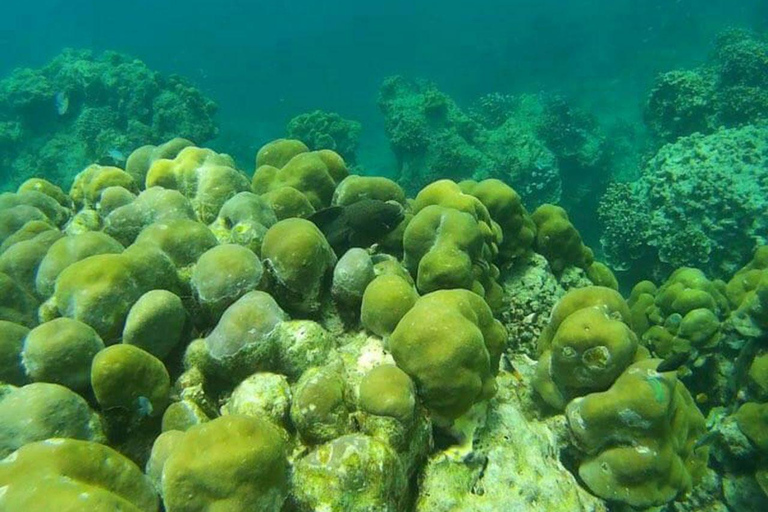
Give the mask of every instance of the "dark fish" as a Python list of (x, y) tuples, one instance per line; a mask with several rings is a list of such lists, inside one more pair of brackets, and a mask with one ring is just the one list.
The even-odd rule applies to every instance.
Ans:
[(656, 371), (660, 373), (674, 371), (690, 361), (695, 360), (698, 355), (696, 351), (688, 351), (684, 352), (680, 352), (672, 354), (663, 360), (657, 367)]
[(760, 348), (768, 342), (768, 336), (764, 336), (757, 338), (749, 338), (740, 349), (739, 353), (734, 362), (733, 368), (729, 379), (727, 383), (726, 391), (731, 404), (738, 404), (738, 395), (739, 391), (746, 383), (750, 367)]
[(404, 211), (401, 205), (394, 203), (371, 199), (364, 199), (346, 206), (334, 206), (320, 210), (311, 215), (308, 219), (317, 225), (324, 234), (337, 255), (340, 256), (353, 247), (367, 248), (375, 243), (398, 226), (404, 217)]
[(695, 442), (694, 446), (694, 450), (701, 448), (701, 447), (711, 445), (717, 438), (720, 434), (720, 432), (716, 430), (709, 430), (704, 434)]

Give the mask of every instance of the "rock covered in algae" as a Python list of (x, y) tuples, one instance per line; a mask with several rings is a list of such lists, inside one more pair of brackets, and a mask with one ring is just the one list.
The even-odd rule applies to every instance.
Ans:
[(60, 510), (87, 510), (97, 512), (111, 512), (122, 510), (127, 512), (156, 511), (159, 506), (158, 497), (150, 481), (134, 463), (116, 451), (100, 443), (72, 439), (52, 438), (25, 445), (0, 463), (0, 488), (4, 489), (2, 500), (3, 507), (8, 510), (50, 510), (53, 503)]
[(304, 443), (312, 445), (327, 442), (347, 433), (351, 430), (349, 395), (350, 391), (341, 371), (334, 366), (328, 366), (317, 368), (312, 368), (306, 371), (293, 389), (293, 398), (290, 414), (292, 422)]
[(279, 324), (289, 318), (269, 294), (259, 291), (250, 291), (225, 310), (216, 326), (206, 338), (193, 341), (187, 348), (185, 357), (187, 366), (200, 368), (204, 374), (229, 381), (237, 382), (257, 371), (271, 368), (276, 364), (277, 348), (273, 333)]
[(630, 184), (612, 185), (603, 199), (600, 208), (600, 217), (605, 226), (601, 240), (609, 264), (615, 268), (626, 269), (641, 277), (658, 279), (679, 267), (697, 267), (711, 277), (726, 279), (747, 261), (755, 246), (755, 242), (766, 229), (764, 212), (766, 208), (768, 164), (768, 126), (757, 124), (740, 128), (724, 129), (708, 135), (697, 133), (678, 139), (675, 143), (664, 146), (647, 163), (640, 179)]
[(287, 428), (292, 396), (290, 386), (287, 379), (283, 375), (265, 372), (259, 372), (245, 379), (236, 387), (227, 401), (222, 408), (222, 415), (239, 415), (264, 418), (283, 428)]
[(384, 512), (395, 512), (402, 509), (406, 497), (407, 483), (401, 463), (394, 451), (387, 445), (373, 438), (360, 434), (352, 434), (339, 437), (318, 447), (297, 462), (294, 471), (292, 500), (298, 510), (304, 512), (319, 510), (343, 510), (353, 512), (361, 512), (373, 510)]
[(0, 457), (5, 457), (15, 450), (27, 444), (53, 437), (68, 438), (100, 442), (105, 440), (100, 418), (90, 407), (84, 398), (69, 389), (57, 384), (43, 383), (33, 383), (19, 388), (14, 388), (0, 397)]
[[(564, 510), (576, 512), (606, 512), (607, 508), (603, 501), (591, 495), (581, 487), (559, 460), (558, 453), (566, 438), (563, 417), (557, 417), (546, 421), (531, 419), (527, 413), (528, 403), (526, 392), (511, 374), (502, 371), (499, 376), (500, 383), (498, 395), (490, 403), (485, 425), (476, 433), (475, 452), (466, 460), (457, 460), (441, 452), (433, 454), (424, 467), (414, 510), (418, 512), (445, 512), (459, 510), (469, 512), (490, 512), (500, 510), (523, 512), (534, 510)], [(516, 365), (529, 375), (530, 360), (516, 359)]]
[(217, 419), (191, 428), (175, 444), (163, 465), (161, 481), (163, 501), (168, 512), (196, 511), (202, 508), (227, 510), (233, 512), (247, 512), (255, 510), (279, 510), (286, 498), (288, 489), (288, 468), (285, 442), (279, 429), (267, 420), (243, 416), (224, 416)]

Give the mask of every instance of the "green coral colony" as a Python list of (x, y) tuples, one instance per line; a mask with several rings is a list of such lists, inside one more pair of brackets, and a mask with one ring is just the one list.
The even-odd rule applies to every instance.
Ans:
[[(124, 56), (66, 53), (41, 70), (21, 70), (0, 85), (0, 164), (19, 187), (0, 196), (0, 457), (0, 509), (11, 511), (311, 511), (664, 510), (766, 510), (768, 497), (768, 247), (753, 242), (766, 239), (768, 148), (768, 44), (747, 33), (723, 34), (712, 62), (697, 70), (661, 74), (646, 106), (646, 122), (657, 139), (657, 150), (636, 182), (611, 184), (600, 202), (582, 190), (608, 184), (603, 165), (610, 152), (594, 120), (557, 98), (488, 96), (466, 113), (430, 83), (387, 79), (378, 99), (401, 171), (397, 182), (353, 169), (360, 124), (318, 110), (290, 121), (288, 136), (260, 147), (250, 176), (229, 155), (193, 144), (213, 136), (213, 104), (180, 79), (165, 79)], [(31, 124), (40, 104), (62, 89), (69, 98), (54, 136)], [(568, 210), (599, 214), (605, 229), (594, 253), (574, 226)], [(640, 268), (653, 269), (622, 293), (610, 266), (634, 277)], [(144, 88), (104, 93), (129, 75)], [(126, 151), (126, 159), (102, 159), (114, 147)], [(85, 159), (72, 180), (65, 171)], [(581, 138), (565, 140), (565, 126)]]

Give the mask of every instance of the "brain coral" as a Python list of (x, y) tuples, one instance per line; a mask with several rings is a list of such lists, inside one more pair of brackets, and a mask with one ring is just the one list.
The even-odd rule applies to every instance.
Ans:
[(768, 236), (768, 218), (764, 215), (768, 199), (768, 125), (758, 125), (724, 130), (708, 135), (695, 134), (663, 147), (647, 164), (640, 179), (634, 183), (613, 185), (603, 198), (599, 213), (605, 228), (601, 243), (612, 268), (640, 272), (641, 266), (647, 276), (659, 278), (678, 267), (695, 266), (711, 276), (724, 278), (731, 275), (746, 262), (752, 253), (756, 241)]

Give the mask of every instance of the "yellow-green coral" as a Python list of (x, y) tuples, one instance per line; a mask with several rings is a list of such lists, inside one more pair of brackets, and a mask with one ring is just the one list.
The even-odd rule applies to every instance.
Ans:
[(229, 199), (222, 207), (216, 219), (209, 227), (221, 243), (233, 243), (245, 246), (258, 255), (261, 253), (261, 247), (266, 230), (277, 222), (276, 214), (266, 199), (249, 192), (241, 192)]
[(660, 373), (655, 370), (660, 361), (655, 358), (633, 364), (616, 381), (609, 390), (573, 400), (565, 409), (569, 426), (578, 446), (585, 453), (579, 463), (579, 475), (591, 491), (604, 499), (622, 502), (638, 508), (662, 505), (690, 491), (702, 475), (707, 463), (707, 449), (696, 447), (697, 440), (705, 431), (704, 417), (696, 406), (690, 394), (673, 372)]
[(418, 295), (412, 284), (396, 274), (384, 274), (375, 278), (366, 288), (362, 299), (361, 316), (362, 323), (365, 328), (380, 336), (386, 336), (390, 335), (406, 312), (411, 309), (418, 299)]
[(506, 342), (506, 331), (500, 323), (494, 319), (488, 306), (481, 297), (469, 291), (457, 289), (435, 291), (418, 299), (413, 307), (403, 317), (390, 337), (389, 346), (396, 363), (414, 380), (420, 397), (425, 405), (435, 413), (451, 419), (459, 417), (466, 412), (476, 403), (491, 397), (496, 393), (495, 376), (498, 370), (498, 362)]
[(321, 304), (320, 299), (336, 261), (336, 256), (322, 233), (314, 224), (304, 219), (293, 218), (280, 221), (271, 227), (265, 235), (262, 250), (262, 256), (271, 280), (271, 288), (276, 298), (284, 307), (304, 312), (310, 312), (318, 310)]
[(470, 180), (460, 182), (459, 185), (463, 191), (478, 198), (488, 210), (491, 217), (501, 228), (504, 237), (499, 245), (499, 257), (503, 260), (510, 260), (525, 253), (533, 244), (536, 233), (536, 226), (524, 206), (520, 197), (513, 188), (498, 179), (487, 179), (478, 183)]
[(237, 193), (249, 190), (249, 183), (246, 175), (237, 170), (234, 162), (229, 155), (216, 153), (212, 150), (190, 146), (180, 150), (173, 159), (158, 159), (153, 162), (147, 173), (145, 184), (147, 189), (156, 186), (179, 191), (189, 199), (198, 218), (206, 224), (215, 220), (223, 204)]
[(387, 178), (376, 176), (368, 176), (350, 175), (343, 179), (338, 185), (334, 193), (331, 204), (345, 206), (354, 203), (363, 199), (374, 199), (384, 201), (394, 201), (405, 206), (406, 202), (405, 194), (402, 188), (395, 182)]
[(268, 421), (252, 417), (228, 415), (190, 428), (172, 449), (162, 468), (162, 495), (167, 512), (191, 512), (203, 509), (242, 512), (257, 510), (279, 510), (287, 496), (288, 470), (286, 454), (286, 444), (280, 431)]
[(721, 323), (730, 310), (725, 294), (725, 284), (719, 281), (710, 281), (700, 270), (684, 267), (673, 272), (665, 283), (656, 290), (650, 282), (640, 282), (631, 294), (633, 327), (644, 343), (659, 357), (667, 357), (675, 353), (682, 353), (712, 348), (718, 343), (721, 333)]
[(140, 415), (161, 415), (168, 403), (170, 391), (170, 378), (167, 370), (160, 360), (137, 346), (126, 344), (118, 344), (103, 349), (94, 356), (90, 374), (90, 379), (95, 398), (103, 410), (121, 408)]
[(595, 306), (580, 309), (572, 313), (560, 323), (548, 349), (544, 351), (539, 361), (534, 385), (544, 400), (554, 407), (561, 409), (573, 398), (595, 391), (606, 390), (616, 379), (635, 359), (638, 346), (637, 337), (625, 323), (619, 318), (612, 317), (605, 307)]
[(753, 337), (759, 336), (768, 330), (768, 246), (762, 246), (757, 248), (753, 258), (748, 264), (736, 273), (726, 286), (726, 293), (734, 312), (730, 320), (735, 329), (744, 336)]
[[(304, 195), (309, 203), (315, 210), (330, 206), (335, 189), (338, 183), (346, 177), (348, 173), (342, 159), (335, 152), (328, 150), (297, 153), (280, 167), (268, 164), (262, 164), (256, 169), (252, 182), (253, 191), (258, 194), (265, 194), (285, 188), (292, 188)], [(283, 162), (283, 157), (273, 159), (278, 164)], [(261, 159), (267, 161), (272, 161), (272, 159)]]
[(107, 187), (120, 186), (132, 192), (138, 192), (138, 186), (131, 175), (116, 167), (104, 166), (94, 164), (89, 166), (76, 176), (69, 194), (74, 203), (78, 206), (95, 207), (101, 198), (101, 194)]
[(487, 247), (484, 240), (484, 232), (488, 225), (482, 225), (470, 214), (453, 208), (436, 205), (429, 205), (420, 210), (409, 223), (403, 235), (404, 257), (404, 264), (415, 278), (418, 289), (422, 294), (442, 289), (462, 288), (473, 291), (482, 296), (497, 297), (498, 285), (495, 281), (497, 271), (488, 260), (483, 257)]
[(7, 459), (0, 466), (0, 488), (3, 488), (3, 507), (9, 510), (50, 510), (53, 503), (58, 510), (87, 510), (95, 512), (113, 512), (120, 509), (129, 512), (153, 511), (158, 509), (159, 500), (150, 482), (136, 465), (116, 451), (100, 443), (69, 439), (54, 438), (29, 444), (20, 448), (12, 459)]
[(537, 230), (535, 242), (535, 250), (547, 258), (554, 272), (561, 272), (565, 267), (572, 265), (584, 268), (588, 268), (593, 262), (593, 252), (583, 244), (580, 234), (570, 221), (566, 212), (563, 208), (550, 204), (545, 204), (538, 207), (532, 214), (532, 218), (535, 223)]
[(134, 150), (128, 157), (125, 164), (125, 171), (132, 176), (138, 185), (143, 188), (146, 178), (147, 173), (154, 162), (159, 159), (174, 159), (181, 150), (187, 147), (195, 145), (190, 141), (183, 138), (177, 137), (157, 146), (153, 145), (144, 145)]
[(25, 339), (22, 354), (22, 362), (27, 375), (34, 381), (57, 383), (82, 392), (87, 391), (90, 383), (90, 374), (93, 357), (104, 347), (104, 343), (95, 330), (83, 322), (69, 318), (58, 318), (41, 324), (30, 331)]

